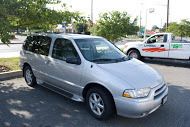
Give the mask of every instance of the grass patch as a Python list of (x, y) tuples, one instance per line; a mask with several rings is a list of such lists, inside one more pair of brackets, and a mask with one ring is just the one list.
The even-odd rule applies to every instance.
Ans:
[[(3, 66), (8, 68), (8, 71), (19, 70), (20, 70), (19, 63), (20, 59), (19, 61), (19, 57), (16, 57), (12, 58), (0, 58), (0, 66)], [(0, 73), (2, 71), (0, 67)]]

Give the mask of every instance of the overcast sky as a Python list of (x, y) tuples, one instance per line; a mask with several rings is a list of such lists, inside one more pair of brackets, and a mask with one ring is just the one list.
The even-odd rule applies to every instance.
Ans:
[[(151, 8), (155, 8), (155, 12), (153, 13), (149, 13), (147, 22), (148, 24), (148, 28), (150, 28), (154, 25), (156, 25), (160, 27), (161, 25), (163, 26), (166, 21), (166, 10), (167, 0), (94, 0), (94, 20), (97, 20), (99, 14), (104, 12), (116, 10), (121, 11), (126, 11), (133, 17), (140, 16), (140, 12), (141, 12), (142, 20), (142, 25), (145, 25), (146, 9)], [(179, 21), (182, 19), (190, 19), (190, 0), (170, 0), (170, 22), (173, 21)], [(61, 0), (67, 4), (67, 5), (72, 6), (72, 10), (81, 12), (84, 16), (90, 16), (90, 12), (91, 0)]]

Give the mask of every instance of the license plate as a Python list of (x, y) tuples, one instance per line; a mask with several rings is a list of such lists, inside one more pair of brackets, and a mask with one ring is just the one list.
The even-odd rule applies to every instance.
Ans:
[(162, 104), (165, 104), (167, 101), (167, 96), (165, 96), (162, 100)]

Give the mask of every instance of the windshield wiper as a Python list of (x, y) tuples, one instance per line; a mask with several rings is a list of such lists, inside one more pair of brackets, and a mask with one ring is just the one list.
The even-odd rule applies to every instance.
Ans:
[(107, 61), (115, 61), (117, 59), (110, 59), (102, 58), (98, 58), (100, 59), (95, 59), (91, 61), (93, 62), (97, 62), (102, 61), (100, 62)]
[(115, 59), (101, 58), (98, 58), (91, 61), (93, 62), (111, 62), (109, 61), (114, 62), (120, 62), (124, 61), (129, 60), (129, 57), (124, 56), (124, 57), (119, 58)]
[(123, 57), (116, 59), (114, 59), (118, 62), (129, 60), (129, 57), (123, 56), (125, 57)]

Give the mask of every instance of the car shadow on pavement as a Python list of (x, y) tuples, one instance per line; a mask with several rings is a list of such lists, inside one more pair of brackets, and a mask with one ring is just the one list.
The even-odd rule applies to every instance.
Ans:
[(153, 58), (155, 59), (146, 58), (142, 61), (149, 64), (157, 64), (161, 65), (170, 66), (177, 67), (190, 68), (190, 61), (175, 60), (163, 59), (159, 59)]
[(125, 127), (157, 127), (186, 126), (190, 125), (190, 89), (185, 88), (178, 86), (173, 85), (169, 85), (169, 91), (168, 102), (163, 106), (159, 109), (150, 115), (146, 117), (138, 119), (133, 119), (116, 116), (108, 120), (104, 121), (99, 121), (95, 119), (87, 112), (84, 104), (82, 103), (76, 102), (66, 98), (45, 88), (38, 86), (35, 88), (28, 87), (26, 84), (15, 84), (10, 81), (8, 83), (2, 82), (0, 84), (0, 126), (5, 127), (77, 127)]
[(66, 126), (72, 124), (70, 125), (75, 125), (79, 124), (75, 121), (82, 119), (80, 115), (78, 115), (83, 113), (87, 114), (84, 108), (84, 104), (73, 101), (53, 92), (47, 89), (40, 86), (33, 88), (26, 86), (25, 84), (21, 86), (10, 82), (11, 83), (0, 83), (0, 127), (8, 126), (13, 127), (20, 127), (24, 126), (29, 127), (27, 126), (38, 127), (52, 127), (55, 125), (59, 126), (60, 124)]

